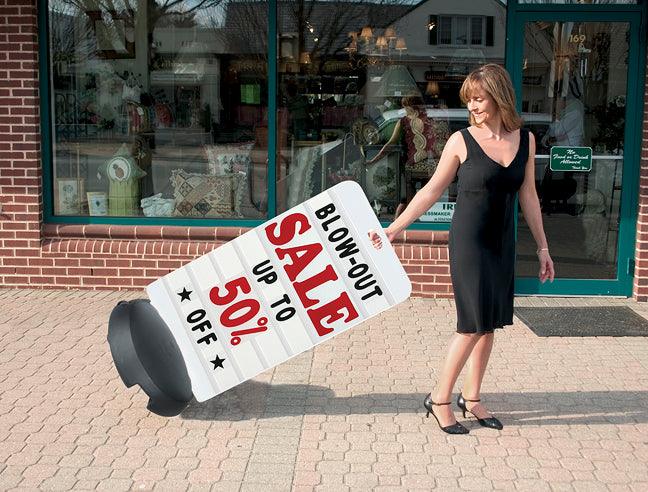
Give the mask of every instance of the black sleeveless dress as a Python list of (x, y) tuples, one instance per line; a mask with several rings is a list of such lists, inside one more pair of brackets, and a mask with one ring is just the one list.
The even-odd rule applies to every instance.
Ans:
[(449, 235), (450, 268), (457, 312), (457, 333), (485, 333), (512, 323), (513, 313), (515, 251), (514, 226), (516, 195), (525, 177), (525, 167), (529, 154), (529, 133), (527, 129), (520, 129), (520, 142), (516, 156), (509, 166), (505, 167), (488, 157), (468, 130), (461, 130), (467, 149), (467, 158), (459, 167), (457, 174), (457, 198)]

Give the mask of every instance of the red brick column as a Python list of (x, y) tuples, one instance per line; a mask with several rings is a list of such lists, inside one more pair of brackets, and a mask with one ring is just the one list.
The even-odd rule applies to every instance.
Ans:
[(40, 256), (40, 230), (43, 214), (39, 97), (38, 80), (38, 44), (37, 11), (35, 0), (5, 0), (0, 3), (0, 202), (2, 206), (0, 217), (0, 285), (8, 286), (24, 282), (32, 268), (37, 268)]
[(453, 298), (453, 293), (450, 274), (448, 243), (449, 231), (443, 231), (407, 230), (394, 240), (393, 246), (412, 284), (412, 296), (430, 298)]
[[(641, 151), (640, 178), (638, 194), (638, 206), (637, 229), (635, 257), (635, 274), (633, 288), (633, 297), (638, 301), (644, 302), (648, 301), (648, 102), (648, 75), (645, 80), (643, 123), (641, 137)], [(648, 60), (647, 62), (647, 74), (648, 72)]]

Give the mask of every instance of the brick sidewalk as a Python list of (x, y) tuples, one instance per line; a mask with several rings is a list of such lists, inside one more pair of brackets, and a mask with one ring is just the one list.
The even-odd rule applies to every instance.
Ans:
[[(498, 333), (482, 396), (486, 406), (504, 422), (504, 431), (486, 429), (456, 413), (471, 431), (467, 437), (442, 434), (433, 418), (426, 419), (421, 402), (433, 385), (443, 357), (444, 346), (454, 330), (454, 308), (451, 301), (413, 298), (207, 402), (193, 404), (177, 418), (162, 418), (146, 411), (147, 396), (137, 387), (126, 389), (116, 373), (106, 340), (108, 315), (119, 300), (145, 296), (131, 292), (27, 290), (0, 290), (0, 490), (188, 490), (267, 491), (454, 490), (648, 490), (648, 338), (539, 338), (520, 321)], [(577, 299), (517, 298), (516, 305), (627, 305), (648, 318), (648, 306), (624, 299)]]

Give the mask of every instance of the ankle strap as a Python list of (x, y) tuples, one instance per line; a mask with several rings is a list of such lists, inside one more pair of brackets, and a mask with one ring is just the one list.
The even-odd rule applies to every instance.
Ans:
[(437, 403), (433, 402), (432, 401), (433, 405), (437, 406), (441, 406), (450, 405), (451, 403), (452, 402), (441, 403)]

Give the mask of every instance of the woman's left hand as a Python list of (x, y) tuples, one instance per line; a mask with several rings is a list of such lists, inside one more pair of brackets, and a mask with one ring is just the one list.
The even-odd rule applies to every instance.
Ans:
[(553, 283), (555, 273), (554, 268), (553, 262), (548, 251), (547, 250), (543, 250), (538, 252), (538, 258), (540, 262), (539, 278), (541, 283), (545, 283), (546, 279)]

